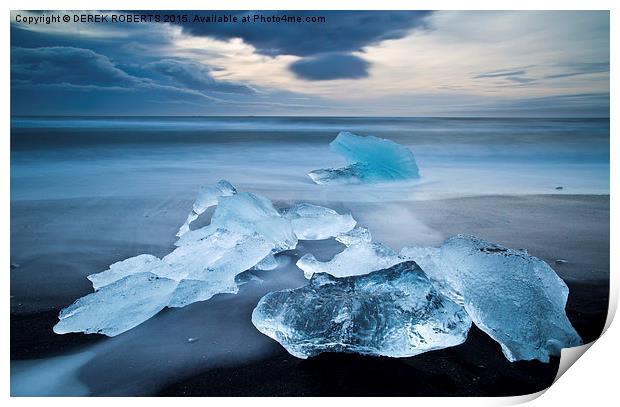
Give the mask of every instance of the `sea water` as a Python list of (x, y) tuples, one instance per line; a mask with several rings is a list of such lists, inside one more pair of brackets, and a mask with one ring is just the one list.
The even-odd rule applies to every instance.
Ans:
[[(320, 196), (326, 200), (349, 201), (399, 201), (496, 194), (609, 194), (609, 119), (386, 118), (226, 117), (66, 117), (59, 118), (14, 117), (12, 121), (11, 199), (82, 197), (115, 195), (119, 196), (173, 194), (193, 195), (196, 188), (226, 178), (242, 189), (260, 190), (275, 200), (307, 200)], [(317, 186), (306, 174), (313, 169), (346, 165), (343, 158), (330, 151), (328, 144), (343, 130), (390, 139), (411, 148), (418, 163), (421, 179), (414, 181), (369, 186)]]

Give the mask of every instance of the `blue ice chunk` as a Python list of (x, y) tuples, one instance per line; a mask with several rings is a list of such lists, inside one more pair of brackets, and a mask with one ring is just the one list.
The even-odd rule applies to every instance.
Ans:
[(254, 270), (258, 270), (267, 271), (276, 269), (279, 265), (277, 260), (273, 254), (271, 252), (253, 267)]
[(439, 249), (404, 248), (401, 255), (417, 262), (432, 280), (440, 283), (438, 289), (462, 304), (476, 325), (499, 343), (506, 358), (511, 361), (530, 360), (549, 361), (550, 356), (559, 356), (562, 348), (579, 346), (583, 342), (566, 316), (565, 308), (569, 290), (564, 282), (547, 263), (529, 254), (524, 250), (507, 248), (470, 235), (457, 235), (446, 240)]
[(350, 214), (341, 215), (332, 209), (307, 203), (300, 203), (288, 209), (284, 212), (283, 217), (289, 220), (297, 237), (303, 240), (320, 240), (334, 237), (347, 232), (354, 228), (356, 222)]
[(179, 237), (190, 231), (190, 224), (194, 221), (211, 206), (217, 205), (219, 196), (231, 196), (237, 193), (236, 188), (229, 182), (225, 180), (220, 180), (213, 186), (205, 187), (201, 188), (198, 196), (193, 204), (192, 209), (188, 215), (186, 221), (179, 229), (176, 236)]
[(330, 144), (331, 150), (345, 157), (350, 164), (346, 167), (314, 170), (308, 174), (316, 184), (344, 184), (367, 183), (414, 179), (419, 178), (419, 170), (413, 153), (407, 148), (392, 141), (372, 136), (359, 136), (349, 132), (340, 132), (336, 138)]
[(290, 221), (286, 219), (274, 208), (272, 203), (269, 199), (252, 193), (243, 192), (230, 196), (223, 196), (218, 198), (218, 203), (209, 225), (183, 234), (175, 244), (181, 246), (203, 239), (212, 234), (218, 229), (224, 229), (238, 233), (250, 235), (257, 233), (272, 243), (275, 252), (293, 249), (297, 246), (297, 239)]
[(150, 318), (167, 306), (178, 284), (175, 280), (160, 277), (150, 272), (142, 272), (131, 274), (101, 288), (95, 292), (78, 299), (71, 305), (60, 312), (59, 321), (53, 329), (56, 334), (63, 334), (71, 332), (98, 333), (110, 336), (115, 336), (137, 326)]
[(388, 247), (380, 243), (372, 241), (371, 235), (367, 228), (362, 227), (358, 227), (348, 232), (337, 236), (336, 240), (348, 246), (343, 251), (335, 255), (331, 260), (324, 262), (318, 261), (310, 252), (301, 257), (296, 264), (300, 269), (304, 271), (304, 276), (309, 279), (313, 274), (320, 273), (327, 273), (336, 277), (343, 277), (357, 275), (367, 274), (374, 271), (388, 268), (405, 260), (397, 255), (398, 254)]
[(436, 290), (424, 273), (414, 262), (403, 262), (388, 269), (380, 270), (364, 275), (339, 278), (323, 273), (313, 275), (308, 285), (299, 288), (272, 292), (262, 297), (252, 314), (252, 322), (259, 331), (277, 341), (292, 355), (304, 359), (325, 352), (347, 352), (395, 357), (407, 357), (434, 350), (464, 343), (472, 321), (463, 308)]

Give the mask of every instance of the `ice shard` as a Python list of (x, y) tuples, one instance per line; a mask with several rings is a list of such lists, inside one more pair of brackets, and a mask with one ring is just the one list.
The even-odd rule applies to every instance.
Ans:
[(87, 276), (87, 277), (93, 284), (93, 288), (97, 290), (103, 287), (130, 275), (147, 272), (153, 273), (158, 276), (178, 280), (179, 278), (168, 264), (155, 256), (146, 254), (143, 254), (114, 263), (110, 266), (108, 270)]
[(175, 245), (180, 246), (205, 238), (219, 229), (224, 229), (243, 234), (250, 235), (257, 233), (272, 243), (276, 252), (295, 248), (297, 244), (297, 238), (294, 233), (290, 221), (282, 217), (280, 213), (274, 208), (270, 200), (255, 194), (245, 192), (230, 196), (220, 197), (216, 208), (209, 225), (199, 229), (188, 232), (180, 237)]
[(217, 205), (219, 196), (230, 196), (236, 194), (237, 192), (236, 188), (229, 182), (225, 180), (220, 180), (213, 186), (201, 188), (198, 196), (193, 204), (192, 210), (189, 214), (184, 224), (180, 228), (176, 236), (179, 237), (190, 231), (190, 224), (195, 220), (211, 206)]
[(325, 274), (315, 274), (307, 285), (301, 288), (278, 291), (267, 294), (259, 302), (252, 314), (252, 322), (259, 331), (277, 341), (291, 354), (299, 358), (307, 358), (325, 352), (348, 352), (395, 357), (408, 357), (429, 351), (458, 345), (465, 341), (471, 322), (463, 308), (438, 292), (415, 262), (405, 262), (384, 270), (376, 271), (366, 275), (338, 278)]
[(308, 174), (316, 184), (344, 184), (367, 183), (391, 181), (419, 178), (419, 170), (413, 153), (407, 148), (393, 141), (372, 136), (359, 136), (349, 132), (340, 132), (336, 138), (330, 144), (331, 150), (345, 157), (350, 164), (346, 167), (314, 170)]
[(224, 230), (217, 230), (216, 233), (202, 240), (179, 247), (162, 259), (182, 275), (181, 281), (170, 302), (169, 307), (182, 307), (198, 301), (204, 301), (219, 293), (236, 293), (238, 289), (235, 280), (236, 276), (261, 262), (266, 256), (270, 255), (273, 245), (262, 237), (256, 234), (250, 236)]
[(179, 279), (208, 280), (213, 279), (213, 272), (222, 273), (234, 276), (256, 265), (270, 253), (273, 247), (271, 243), (258, 234), (247, 235), (223, 229), (216, 229), (213, 234), (199, 240), (179, 247), (163, 258), (163, 261), (170, 265)]
[[(565, 309), (568, 293), (567, 286), (548, 264), (523, 250), (511, 249), (472, 236), (458, 235), (447, 239), (438, 251), (428, 251), (423, 255), (427, 257), (419, 263), (433, 280), (443, 281), (457, 296), (461, 297), (465, 308), (475, 324), (500, 344), (504, 354), (509, 361), (526, 360), (537, 360), (548, 363), (550, 355), (559, 355), (562, 348), (577, 346), (583, 342), (566, 316)], [(422, 251), (405, 251), (400, 254), (418, 259)]]
[(354, 228), (356, 222), (350, 214), (341, 215), (332, 209), (307, 203), (302, 203), (286, 210), (283, 216), (290, 221), (294, 232), (299, 239), (306, 240), (318, 240), (330, 238), (347, 232)]
[(403, 259), (414, 261), (418, 264), (430, 279), (438, 290), (459, 304), (464, 305), (461, 292), (456, 289), (457, 285), (455, 280), (456, 276), (447, 272), (445, 267), (441, 261), (440, 254), (440, 248), (434, 247), (404, 247), (400, 252), (400, 257)]
[(359, 227), (349, 232), (335, 238), (347, 246), (343, 251), (335, 255), (330, 261), (324, 262), (318, 261), (310, 252), (301, 257), (296, 264), (303, 271), (306, 278), (311, 278), (314, 273), (327, 273), (336, 277), (341, 277), (366, 274), (378, 270), (388, 268), (396, 264), (404, 261), (398, 254), (388, 247), (376, 242), (372, 242), (370, 233), (367, 228)]
[(261, 270), (265, 271), (272, 270), (278, 267), (278, 263), (277, 260), (274, 255), (270, 253), (252, 268), (256, 269), (254, 270)]
[(143, 272), (129, 275), (103, 287), (97, 291), (78, 299), (71, 305), (60, 312), (59, 321), (53, 328), (54, 332), (60, 334), (72, 332), (98, 333), (110, 336), (114, 336), (133, 328), (152, 317), (167, 306), (178, 284), (175, 280), (159, 277), (153, 273)]

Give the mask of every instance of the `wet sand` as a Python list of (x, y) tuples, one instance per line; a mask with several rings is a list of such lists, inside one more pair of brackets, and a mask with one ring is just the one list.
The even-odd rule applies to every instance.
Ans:
[[(508, 363), (497, 344), (473, 326), (465, 344), (404, 359), (396, 359), (330, 354), (302, 361), (290, 356), (275, 342), (257, 332), (249, 321), (252, 309), (262, 295), (275, 289), (300, 286), (306, 281), (293, 262), (307, 251), (327, 260), (339, 250), (333, 241), (301, 242), (297, 250), (279, 256), (280, 267), (275, 271), (248, 273), (238, 295), (224, 295), (180, 309), (166, 310), (137, 328), (115, 338), (79, 334), (55, 335), (51, 330), (59, 310), (92, 290), (86, 275), (103, 270), (113, 262), (142, 253), (162, 256), (171, 250), (176, 230), (185, 217), (192, 199), (108, 197), (103, 198), (40, 200), (15, 200), (11, 202), (11, 263), (19, 266), (11, 269), (11, 343), (12, 377), (38, 365), (34, 360), (89, 352), (86, 361), (76, 365), (73, 377), (92, 395), (334, 395), (514, 395), (530, 393), (548, 387), (556, 375), (558, 359), (546, 364), (535, 362)], [(599, 337), (606, 317), (609, 288), (609, 195), (540, 195), (532, 196), (493, 196), (391, 203), (313, 202), (352, 212), (359, 223), (369, 227), (375, 239), (398, 249), (404, 245), (438, 245), (445, 238), (457, 233), (468, 233), (512, 247), (524, 248), (549, 263), (571, 288), (566, 313), (586, 343)], [(36, 384), (18, 391), (36, 393)], [(57, 387), (68, 393), (76, 386)], [(555, 259), (566, 259), (566, 264), (555, 264)], [(189, 337), (200, 338), (195, 342), (186, 342)]]

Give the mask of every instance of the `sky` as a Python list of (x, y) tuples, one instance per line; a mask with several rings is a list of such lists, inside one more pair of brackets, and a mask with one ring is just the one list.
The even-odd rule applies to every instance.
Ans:
[[(609, 13), (605, 11), (354, 11), (174, 12), (175, 21), (187, 15), (187, 22), (73, 22), (75, 15), (100, 14), (127, 16), (132, 12), (39, 12), (11, 11), (11, 115), (243, 115), (348, 116), (569, 117), (609, 117)], [(324, 17), (325, 22), (278, 23), (254, 22), (254, 16)], [(70, 16), (71, 22), (26, 24), (23, 18), (57, 14)], [(237, 16), (238, 23), (204, 22), (215, 14)], [(153, 15), (165, 12), (138, 12)], [(241, 22), (246, 15), (252, 21)], [(192, 21), (196, 15), (203, 21)]]

